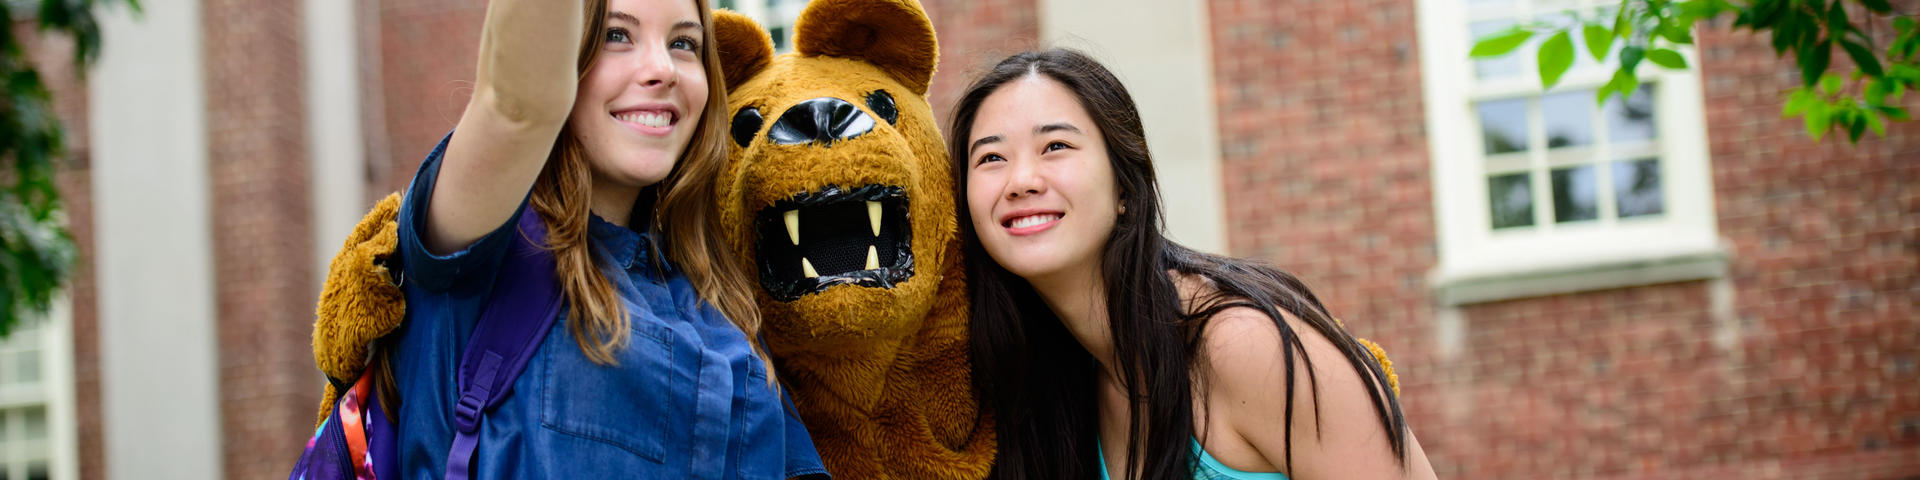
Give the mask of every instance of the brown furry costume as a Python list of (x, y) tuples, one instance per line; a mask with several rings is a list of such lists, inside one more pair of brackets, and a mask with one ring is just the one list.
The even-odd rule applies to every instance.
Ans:
[(914, 0), (816, 0), (808, 4), (795, 25), (794, 52), (775, 57), (767, 31), (745, 17), (721, 11), (714, 18), (728, 85), (735, 147), (718, 189), (725, 234), (738, 255), (753, 260), (763, 288), (759, 295), (769, 347), (830, 472), (848, 479), (976, 479), (987, 475), (995, 450), (991, 421), (980, 414), (971, 392), (965, 288), (948, 158), (926, 95), (938, 54), (934, 33), (923, 8)]

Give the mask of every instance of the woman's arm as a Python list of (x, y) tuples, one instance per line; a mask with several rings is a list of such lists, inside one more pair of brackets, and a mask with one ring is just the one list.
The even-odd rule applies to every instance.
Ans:
[[(1407, 457), (1404, 465), (1392, 452), (1388, 436), (1359, 373), (1331, 342), (1304, 322), (1283, 312), (1284, 319), (1304, 344), (1305, 359), (1312, 361), (1314, 378), (1310, 380), (1299, 351), (1290, 359), (1284, 357), (1277, 323), (1258, 310), (1242, 307), (1221, 311), (1206, 330), (1210, 402), (1217, 415), (1225, 415), (1233, 437), (1245, 440), (1260, 457), (1295, 480), (1346, 479), (1432, 479), (1436, 477), (1420, 446), (1410, 433), (1407, 438)], [(1292, 436), (1286, 434), (1286, 361), (1294, 364)], [(1292, 468), (1286, 466), (1288, 445), (1292, 445)], [(1317, 379), (1318, 402), (1313, 393)]]
[(488, 8), (480, 42), (475, 89), (451, 139), (428, 208), (423, 237), (429, 250), (442, 254), (457, 251), (507, 222), (525, 197), (540, 172), (572, 108), (578, 83), (576, 64), (585, 21), (583, 0), (492, 0)]

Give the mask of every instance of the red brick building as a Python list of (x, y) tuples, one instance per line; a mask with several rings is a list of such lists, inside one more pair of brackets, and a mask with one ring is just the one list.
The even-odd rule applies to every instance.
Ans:
[[(1357, 333), (1386, 345), (1400, 369), (1407, 415), (1442, 478), (1920, 478), (1920, 160), (1920, 125), (1894, 124), (1885, 138), (1814, 142), (1779, 112), (1782, 94), (1799, 80), (1793, 62), (1775, 58), (1765, 38), (1715, 25), (1700, 31), (1688, 72), (1642, 71), (1649, 88), (1630, 100), (1595, 108), (1589, 94), (1604, 66), (1579, 65), (1555, 91), (1541, 93), (1525, 59), (1471, 63), (1464, 54), (1473, 33), (1609, 0), (1112, 0), (925, 0), (944, 48), (931, 99), (941, 114), (972, 74), (1008, 53), (1045, 44), (1080, 47), (1115, 66), (1139, 99), (1175, 218), (1175, 237), (1196, 247), (1268, 260), (1303, 277)], [(58, 342), (72, 341), (66, 373), (72, 392), (38, 401), (76, 418), (50, 442), (73, 445), (54, 477), (145, 477), (149, 468), (255, 479), (283, 475), (310, 429), (319, 379), (309, 361), (307, 338), (320, 267), (359, 210), (406, 183), (424, 153), (454, 124), (467, 98), (484, 2), (447, 0), (267, 1), (209, 0), (148, 5), (145, 19), (109, 22), (106, 57), (82, 88), (71, 71), (52, 72), (73, 147), (67, 199), (85, 259)], [(780, 29), (801, 0), (728, 0)], [(182, 435), (151, 453), (136, 449), (198, 424), (207, 435)], [(181, 352), (163, 359), (116, 352)], [(141, 342), (188, 342), (159, 349)]]

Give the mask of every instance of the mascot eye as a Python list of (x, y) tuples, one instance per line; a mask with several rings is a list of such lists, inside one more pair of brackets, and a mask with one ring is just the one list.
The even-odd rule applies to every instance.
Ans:
[(884, 119), (890, 124), (897, 124), (898, 118), (898, 111), (892, 97), (888, 93), (883, 90), (877, 90), (866, 97), (867, 105), (871, 111)]
[(734, 141), (743, 148), (749, 145), (763, 125), (763, 117), (757, 109), (752, 107), (746, 107), (737, 112), (731, 122), (731, 134)]

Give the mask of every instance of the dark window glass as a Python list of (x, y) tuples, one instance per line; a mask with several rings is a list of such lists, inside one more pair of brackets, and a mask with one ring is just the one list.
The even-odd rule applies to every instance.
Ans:
[(1522, 172), (1489, 177), (1489, 187), (1492, 225), (1493, 229), (1528, 226), (1533, 225), (1533, 201), (1529, 173)]
[(1612, 172), (1618, 215), (1622, 218), (1661, 214), (1664, 210), (1664, 201), (1661, 186), (1661, 176), (1659, 159), (1648, 158), (1614, 163)]
[(1598, 218), (1598, 208), (1595, 168), (1592, 164), (1575, 167), (1555, 169), (1551, 171), (1551, 178), (1554, 216), (1556, 222), (1568, 222), (1594, 220)]

